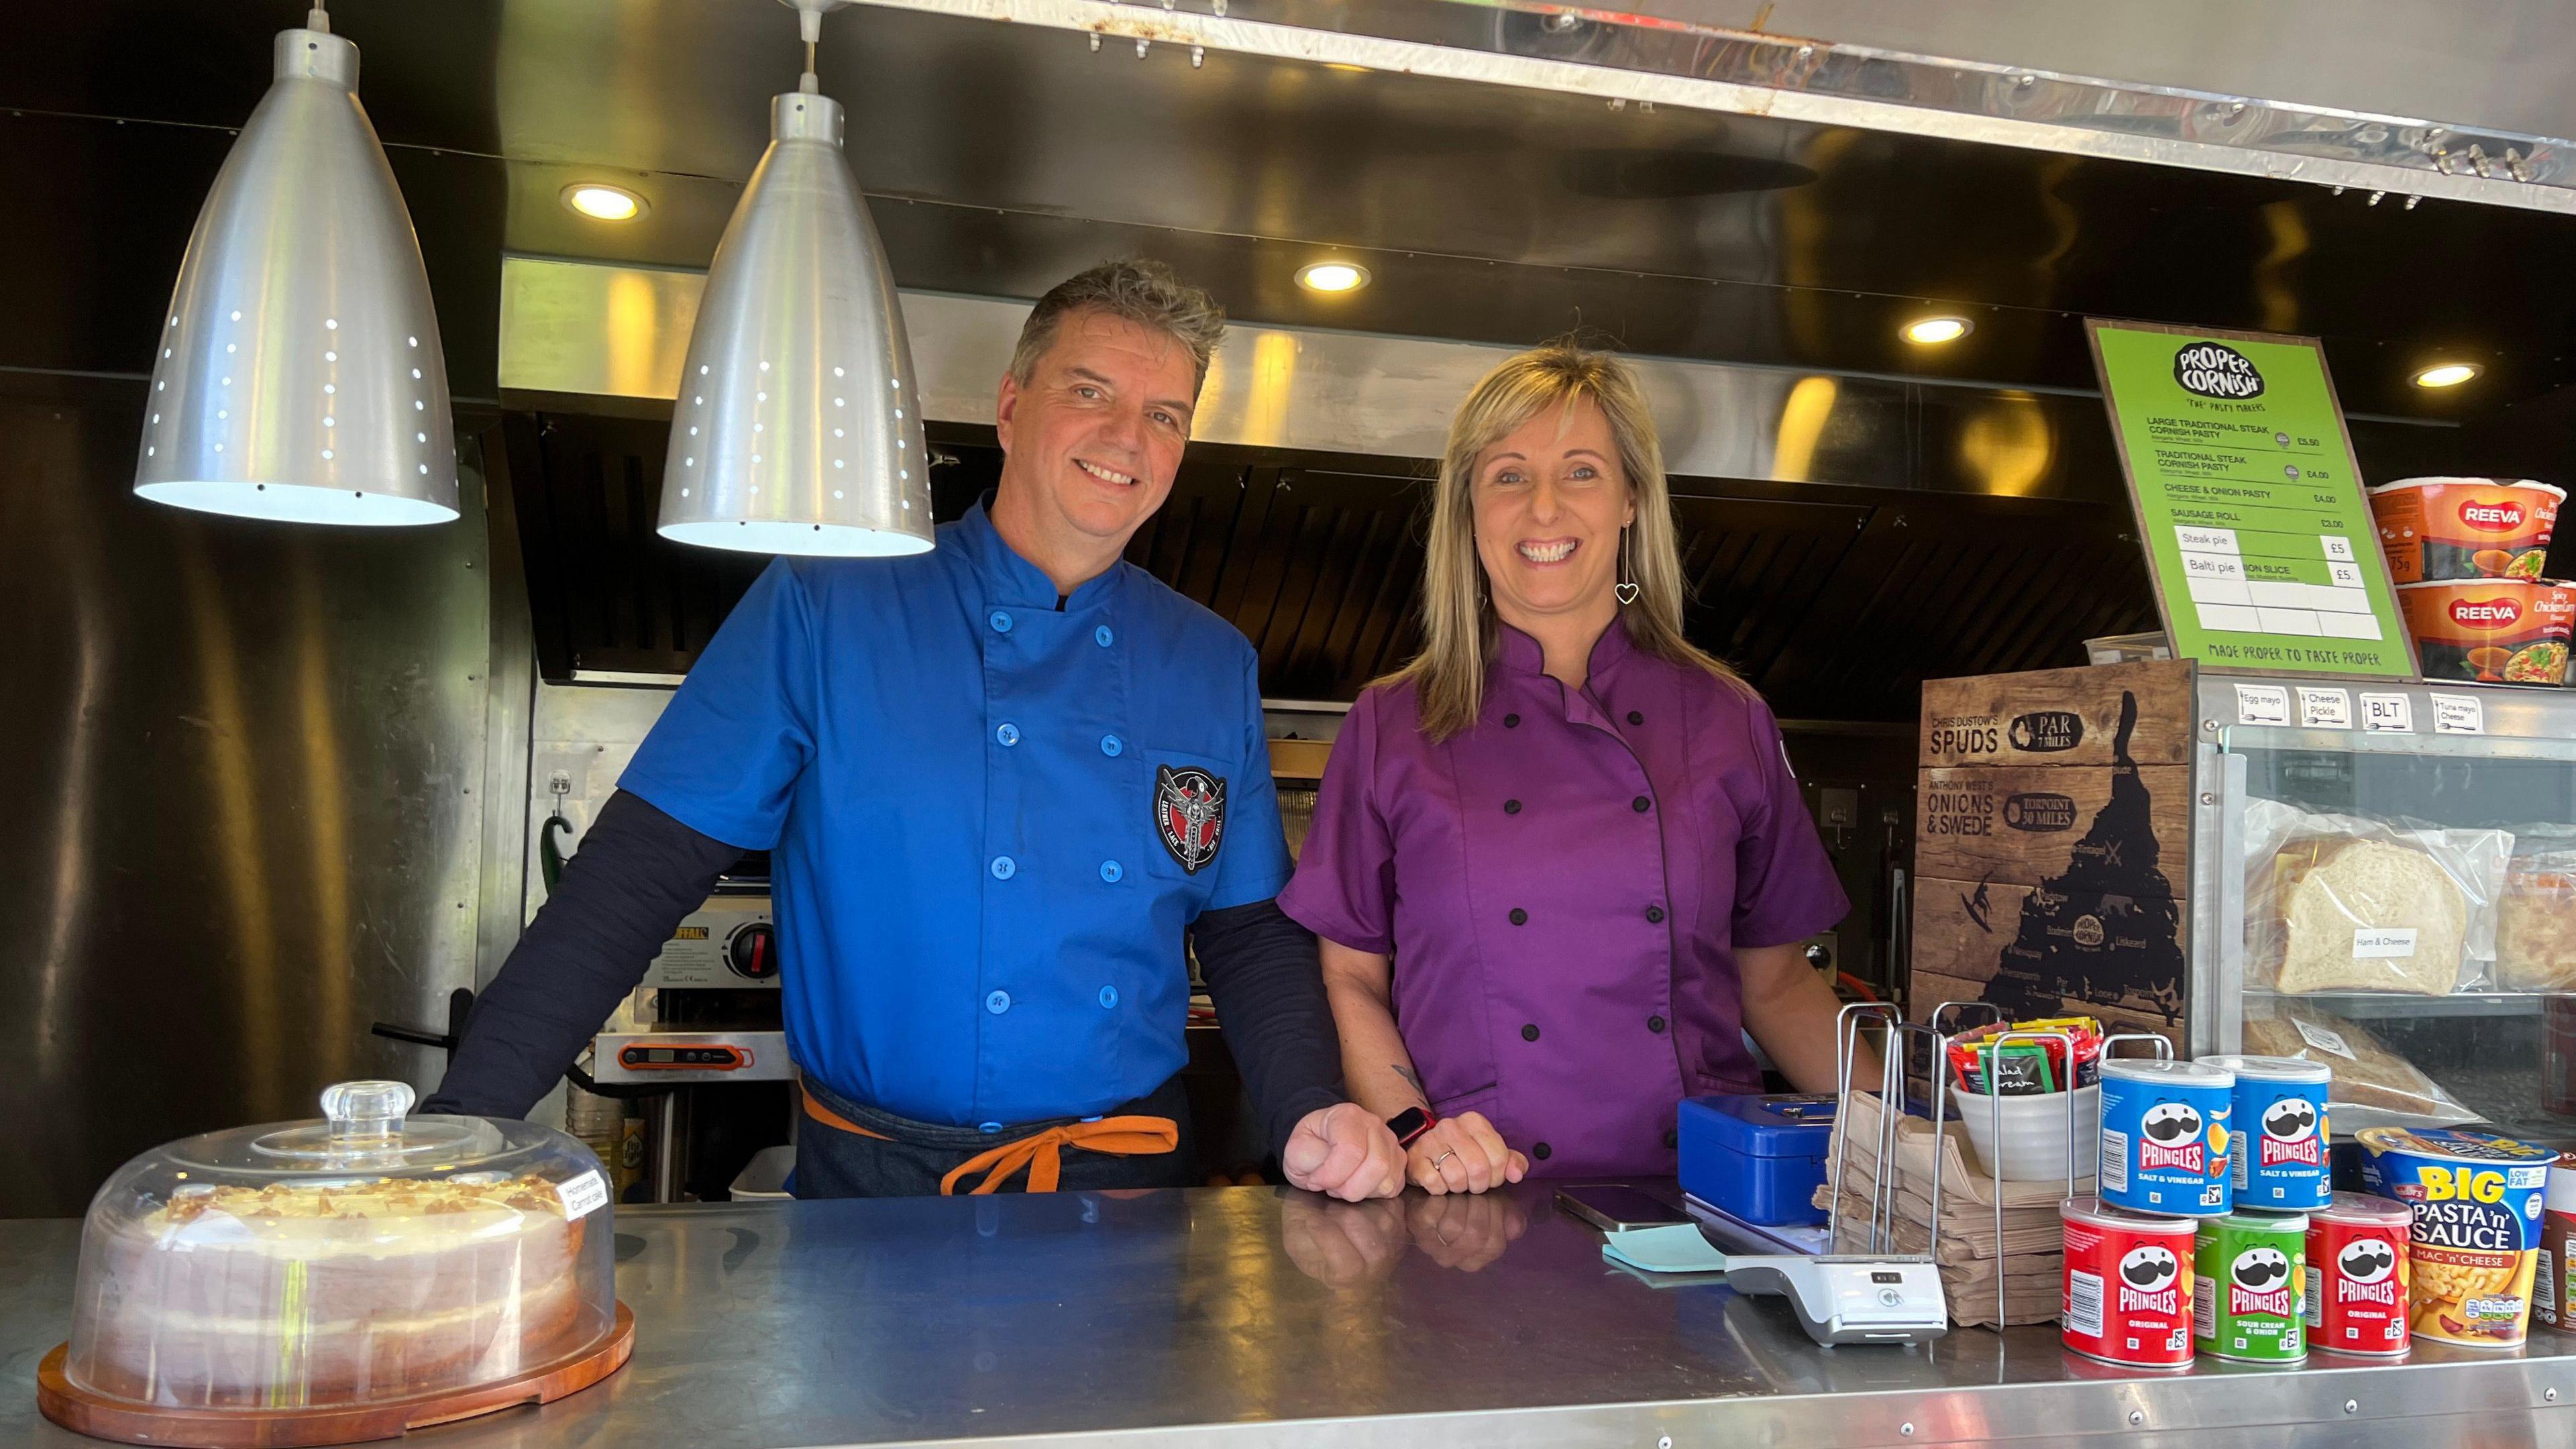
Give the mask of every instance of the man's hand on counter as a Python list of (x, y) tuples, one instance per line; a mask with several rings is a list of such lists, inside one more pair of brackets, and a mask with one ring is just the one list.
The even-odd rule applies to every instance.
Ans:
[(1290, 1185), (1349, 1201), (1393, 1197), (1405, 1188), (1405, 1151), (1387, 1125), (1356, 1104), (1347, 1102), (1309, 1112), (1299, 1121), (1282, 1153), (1281, 1165)]

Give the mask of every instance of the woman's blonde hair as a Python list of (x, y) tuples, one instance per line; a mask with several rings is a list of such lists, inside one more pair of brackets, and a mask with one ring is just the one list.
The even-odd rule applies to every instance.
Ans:
[(1637, 648), (1663, 659), (1701, 669), (1736, 688), (1750, 690), (1733, 669), (1688, 642), (1682, 620), (1684, 587), (1670, 500), (1654, 421), (1632, 369), (1612, 354), (1564, 340), (1514, 355), (1479, 380), (1452, 418), (1435, 487), (1421, 602), (1424, 647), (1412, 661), (1382, 682), (1416, 684), (1421, 728), (1436, 741), (1471, 728), (1480, 713), (1488, 663), (1495, 656), (1498, 622), (1475, 541), (1473, 491), (1477, 461), (1483, 452), (1545, 410), (1591, 400), (1607, 420), (1635, 509), (1634, 522), (1622, 535), (1626, 578), (1638, 585), (1635, 600), (1620, 607), (1619, 618)]

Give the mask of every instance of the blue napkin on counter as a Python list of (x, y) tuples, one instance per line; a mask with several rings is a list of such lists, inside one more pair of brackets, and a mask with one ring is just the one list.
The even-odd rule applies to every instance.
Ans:
[(1723, 1273), (1727, 1266), (1726, 1256), (1708, 1241), (1694, 1222), (1629, 1229), (1606, 1234), (1602, 1252), (1607, 1261), (1651, 1273)]

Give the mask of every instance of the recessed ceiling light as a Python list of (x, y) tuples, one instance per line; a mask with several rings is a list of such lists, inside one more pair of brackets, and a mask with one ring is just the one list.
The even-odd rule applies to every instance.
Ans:
[(2462, 384), (2478, 376), (2482, 369), (2476, 364), (2453, 362), (2428, 366), (2414, 374), (2412, 381), (2416, 386), (2424, 388), (2447, 388)]
[(1919, 345), (1937, 345), (1955, 341), (1972, 331), (1972, 324), (1964, 318), (1944, 315), (1920, 318), (1906, 324), (1900, 331), (1905, 341)]
[(562, 198), (570, 208), (587, 217), (605, 221), (623, 221), (635, 219), (645, 209), (642, 199), (634, 193), (618, 187), (599, 183), (582, 183), (565, 188)]
[(1356, 264), (1342, 261), (1324, 261), (1309, 264), (1299, 269), (1295, 277), (1299, 285), (1313, 291), (1335, 293), (1354, 291), (1366, 286), (1371, 277), (1366, 269)]

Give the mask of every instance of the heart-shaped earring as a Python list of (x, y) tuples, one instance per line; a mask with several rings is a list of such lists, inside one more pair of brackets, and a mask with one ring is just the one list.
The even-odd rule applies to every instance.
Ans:
[(1633, 582), (1623, 581), (1616, 585), (1615, 592), (1621, 605), (1634, 603), (1639, 591), (1639, 585)]

